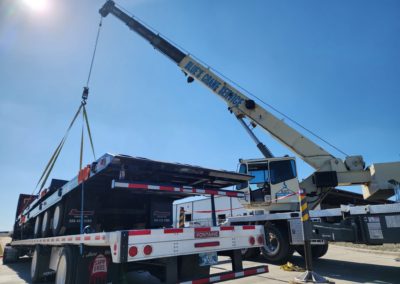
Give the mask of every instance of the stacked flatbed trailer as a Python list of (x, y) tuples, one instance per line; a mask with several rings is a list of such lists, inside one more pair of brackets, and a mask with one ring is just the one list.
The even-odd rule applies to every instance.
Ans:
[[(31, 276), (33, 282), (39, 282), (47, 275), (55, 275), (56, 283), (123, 283), (127, 271), (144, 270), (148, 271), (165, 283), (192, 282), (209, 283), (268, 272), (268, 268), (264, 266), (243, 270), (240, 250), (264, 246), (264, 227), (252, 225), (186, 228), (177, 228), (172, 226), (172, 201), (191, 195), (223, 195), (239, 197), (242, 193), (221, 189), (252, 177), (246, 175), (188, 165), (162, 162), (122, 155), (106, 154), (80, 172), (77, 177), (68, 182), (59, 180), (52, 184), (46, 194), (35, 196), (21, 195), (18, 206), (12, 241), (6, 248), (3, 263), (17, 260), (21, 255), (32, 255)], [(216, 263), (218, 255), (226, 255), (232, 259), (232, 272), (210, 276), (210, 266)], [(84, 228), (80, 228), (82, 219)], [(62, 185), (57, 188), (55, 184)], [(23, 199), (28, 201), (25, 205)]]

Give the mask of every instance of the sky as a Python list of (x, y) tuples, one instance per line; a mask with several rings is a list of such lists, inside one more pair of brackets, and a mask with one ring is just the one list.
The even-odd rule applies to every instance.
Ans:
[[(119, 0), (118, 4), (235, 82), (351, 155), (362, 154), (367, 164), (400, 160), (399, 106), (400, 102), (400, 1), (374, 0), (320, 1), (250, 0), (246, 1), (216, 0), (191, 1), (183, 0)], [(239, 158), (256, 158), (261, 156), (254, 144), (232, 114), (228, 112), (225, 103), (199, 83), (188, 84), (178, 67), (112, 16), (104, 18), (90, 83), (90, 93), (87, 106), (97, 157), (109, 152), (236, 171)], [(0, 181), (1, 185), (0, 230), (12, 230), (18, 194), (35, 192), (35, 186), (50, 156), (61, 139), (79, 104), (86, 81), (100, 17), (98, 10), (104, 2), (99, 0), (0, 0)], [(79, 147), (81, 119), (71, 133), (52, 174), (54, 178), (71, 179), (77, 174), (79, 167)], [(256, 134), (276, 156), (294, 154), (256, 127)], [(299, 178), (306, 178), (313, 170), (298, 158)], [(342, 154), (304, 133), (340, 159)], [(93, 161), (89, 146), (85, 148), (85, 164)], [(32, 6), (30, 1), (40, 1), (42, 6)], [(360, 188), (351, 189), (361, 193)]]

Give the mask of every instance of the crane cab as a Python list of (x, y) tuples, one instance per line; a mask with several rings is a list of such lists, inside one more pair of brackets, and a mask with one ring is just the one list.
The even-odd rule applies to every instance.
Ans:
[(285, 211), (298, 209), (298, 202), (299, 183), (297, 177), (297, 172), (295, 158), (291, 157), (283, 157), (281, 158), (255, 159), (244, 160), (240, 159), (239, 172), (253, 176), (251, 180), (240, 184), (236, 186), (236, 190), (245, 192), (245, 197), (239, 200), (246, 209), (262, 209), (266, 211)]

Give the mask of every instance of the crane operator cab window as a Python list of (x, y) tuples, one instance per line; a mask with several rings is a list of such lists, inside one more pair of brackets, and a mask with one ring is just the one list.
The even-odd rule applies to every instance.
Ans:
[(277, 201), (284, 194), (289, 193), (284, 190), (282, 192), (282, 187), (286, 186), (286, 182), (297, 178), (295, 161), (291, 159), (287, 159), (283, 160), (277, 160), (269, 161), (267, 160), (258, 162), (244, 163), (240, 164), (239, 172), (254, 176), (250, 181), (241, 184), (236, 187), (237, 190), (249, 189), (250, 197), (250, 202), (271, 202), (272, 198)]

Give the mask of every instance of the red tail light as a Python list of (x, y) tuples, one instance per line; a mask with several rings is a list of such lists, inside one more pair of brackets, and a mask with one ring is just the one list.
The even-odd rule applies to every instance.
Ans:
[(133, 246), (129, 248), (129, 256), (131, 257), (135, 257), (137, 255), (138, 251), (137, 247)]
[(146, 255), (150, 255), (152, 253), (153, 249), (151, 245), (146, 245), (143, 250), (143, 253)]
[(258, 245), (259, 244), (264, 244), (264, 236), (263, 235), (259, 235), (257, 238)]
[(251, 237), (250, 235), (249, 240), (250, 245), (254, 245), (255, 243), (255, 239), (252, 235)]

